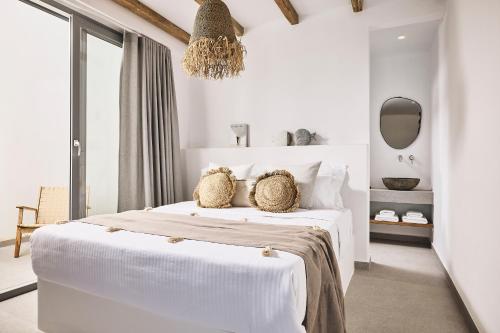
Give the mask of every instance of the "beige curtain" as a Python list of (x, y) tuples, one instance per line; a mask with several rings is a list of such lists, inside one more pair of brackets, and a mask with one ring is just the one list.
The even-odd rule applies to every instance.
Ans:
[(120, 96), (120, 145), (118, 210), (123, 211), (148, 207), (155, 207), (173, 203), (182, 200), (179, 138), (177, 108), (170, 50), (165, 46), (145, 37), (140, 37), (132, 33), (126, 33), (124, 37), (124, 57), (122, 66)]

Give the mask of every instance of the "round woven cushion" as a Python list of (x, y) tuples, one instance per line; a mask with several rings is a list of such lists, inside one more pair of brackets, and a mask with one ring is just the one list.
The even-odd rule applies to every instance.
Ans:
[(202, 176), (194, 193), (193, 197), (199, 207), (208, 208), (226, 208), (231, 207), (231, 201), (235, 193), (236, 187), (236, 180), (231, 171), (227, 168), (218, 168), (209, 171), (203, 176)]
[(284, 170), (277, 170), (270, 173), (266, 173), (258, 178), (254, 187), (250, 193), (249, 198), (252, 206), (264, 211), (280, 213), (292, 212), (299, 207), (300, 199), (300, 194), (293, 176), (288, 172)]

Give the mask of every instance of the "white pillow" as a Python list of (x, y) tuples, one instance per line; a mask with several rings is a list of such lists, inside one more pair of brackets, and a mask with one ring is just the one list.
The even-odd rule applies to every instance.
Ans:
[(295, 165), (278, 164), (274, 165), (255, 165), (252, 179), (255, 178), (267, 172), (271, 172), (275, 170), (286, 170), (291, 173), (294, 177), (299, 189), (301, 197), (300, 204), (300, 208), (310, 209), (312, 195), (317, 175), (320, 168), (321, 162), (316, 162), (312, 163)]
[(323, 163), (317, 176), (311, 200), (311, 209), (344, 209), (343, 200), (341, 194), (342, 187), (344, 183), (347, 169), (345, 165), (331, 166), (329, 164)]
[(236, 190), (235, 194), (232, 199), (231, 204), (234, 207), (251, 207), (251, 205), (249, 199), (249, 195), (255, 183), (255, 180), (238, 180), (236, 183)]
[(212, 169), (218, 168), (222, 166), (230, 169), (237, 180), (244, 180), (250, 178), (251, 173), (253, 166), (253, 164), (238, 165), (234, 166), (229, 166), (221, 164), (210, 162), (208, 166), (208, 167), (205, 168), (201, 170), (201, 175), (207, 174), (206, 173), (206, 172)]

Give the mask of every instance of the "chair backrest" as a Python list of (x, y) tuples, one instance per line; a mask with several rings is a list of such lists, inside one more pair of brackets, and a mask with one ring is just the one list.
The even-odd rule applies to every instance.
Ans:
[(40, 189), (38, 207), (38, 211), (36, 223), (39, 224), (52, 224), (63, 221), (67, 221), (69, 217), (69, 192), (67, 187), (41, 187)]

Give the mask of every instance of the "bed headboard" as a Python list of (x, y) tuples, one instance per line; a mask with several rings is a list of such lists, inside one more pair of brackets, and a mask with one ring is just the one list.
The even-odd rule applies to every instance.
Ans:
[(298, 164), (319, 161), (324, 161), (333, 164), (344, 164), (348, 166), (347, 177), (343, 192), (344, 205), (352, 210), (355, 242), (355, 261), (368, 262), (369, 258), (368, 250), (369, 242), (369, 157), (368, 144), (355, 144), (353, 145), (332, 145), (273, 147), (239, 148), (211, 148), (189, 149), (183, 150), (183, 185), (185, 200), (192, 200), (192, 193), (200, 177), (200, 170), (207, 166), (209, 162), (230, 165), (253, 163), (280, 163)]

